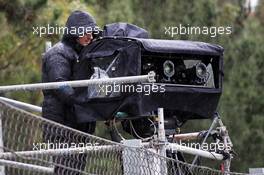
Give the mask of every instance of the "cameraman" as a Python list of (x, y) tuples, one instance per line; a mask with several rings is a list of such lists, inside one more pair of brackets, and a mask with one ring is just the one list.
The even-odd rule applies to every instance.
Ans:
[[(79, 55), (83, 47), (91, 43), (93, 39), (93, 32), (97, 29), (95, 19), (89, 14), (82, 11), (74, 11), (68, 18), (62, 40), (47, 51), (43, 57), (42, 68), (42, 82), (51, 82), (68, 81), (73, 80), (74, 73), (73, 68), (74, 64), (78, 64), (79, 60)], [(77, 123), (74, 111), (73, 104), (78, 103), (78, 101), (74, 95), (74, 89), (69, 86), (62, 86), (57, 90), (43, 90), (44, 98), (42, 109), (43, 109), (42, 116), (47, 119), (57, 122), (75, 129), (88, 133), (94, 133), (96, 122), (84, 123)], [(86, 156), (84, 154), (80, 154), (73, 158), (72, 156), (64, 157), (54, 157), (56, 163), (68, 167), (75, 166), (71, 168), (82, 170), (85, 168), (85, 160)], [(44, 140), (52, 142), (65, 142), (70, 144), (72, 142), (82, 142), (82, 140), (67, 138), (67, 136), (59, 135), (55, 135), (59, 133), (53, 133), (52, 128), (44, 126)], [(67, 170), (60, 167), (55, 167), (55, 174), (78, 174), (78, 173)], [(61, 133), (66, 133), (64, 132), (58, 132)]]

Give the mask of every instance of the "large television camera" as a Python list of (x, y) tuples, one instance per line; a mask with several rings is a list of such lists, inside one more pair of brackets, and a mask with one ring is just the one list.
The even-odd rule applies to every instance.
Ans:
[[(150, 124), (146, 118), (153, 115), (159, 106), (165, 109), (165, 128), (174, 128), (179, 126), (184, 122), (191, 119), (204, 119), (211, 118), (216, 110), (222, 90), (223, 66), (223, 48), (217, 45), (200, 42), (173, 40), (164, 40), (117, 36), (105, 36), (95, 41), (84, 49), (80, 58), (80, 62), (74, 66), (75, 73), (75, 79), (101, 78), (145, 75), (152, 71), (156, 73), (156, 81), (154, 84), (148, 83), (141, 83), (141, 91), (136, 91), (140, 84), (133, 84), (134, 90), (126, 91), (119, 84), (119, 91), (113, 91), (114, 85), (106, 87), (113, 90), (107, 94), (97, 91), (102, 87), (95, 86), (91, 86), (87, 88), (79, 88), (75, 90), (82, 102), (74, 107), (79, 121), (89, 121), (108, 120), (113, 118), (122, 113), (125, 118), (131, 120), (135, 125), (139, 132), (144, 133), (148, 133), (146, 125)], [(131, 128), (125, 121), (123, 125), (128, 132)], [(143, 92), (146, 89), (151, 89), (150, 93)], [(155, 85), (155, 92), (152, 90)]]

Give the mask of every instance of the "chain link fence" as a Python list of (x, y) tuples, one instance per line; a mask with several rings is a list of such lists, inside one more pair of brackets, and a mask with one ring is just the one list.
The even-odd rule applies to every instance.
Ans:
[(160, 156), (157, 149), (153, 148), (130, 147), (69, 128), (63, 125), (47, 120), (43, 118), (19, 109), (0, 101), (0, 175), (36, 175), (40, 174), (73, 175), (79, 175), (83, 174), (92, 175), (134, 175), (138, 174), (151, 175), (204, 175), (208, 174), (213, 175), (227, 174), (230, 175), (242, 173), (226, 173), (205, 167), (195, 166), (173, 159)]

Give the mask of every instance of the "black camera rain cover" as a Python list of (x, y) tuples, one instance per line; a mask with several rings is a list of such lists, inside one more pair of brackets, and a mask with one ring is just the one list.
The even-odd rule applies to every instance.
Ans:
[[(115, 63), (111, 66), (115, 67), (115, 71), (111, 71), (107, 76), (111, 77), (135, 76), (140, 74), (140, 58), (141, 48), (137, 43), (133, 42), (127, 42), (126, 40), (106, 39), (95, 42), (84, 50), (83, 54), (85, 55), (75, 67), (75, 79), (89, 79), (91, 75), (92, 71), (86, 72), (87, 68), (93, 66), (91, 62), (95, 59), (106, 58), (115, 59)], [(98, 120), (106, 120), (113, 116), (116, 111), (123, 101), (124, 95), (116, 96), (118, 97), (96, 98), (87, 98), (87, 88), (76, 88), (76, 92), (77, 98), (82, 101), (82, 105), (75, 105), (75, 111), (79, 122), (93, 121)]]
[(144, 38), (149, 38), (149, 36), (148, 32), (144, 29), (132, 24), (127, 23), (123, 23), (119, 22), (120, 23), (116, 23), (108, 24), (104, 26), (103, 35), (104, 37), (109, 36), (117, 36), (127, 37)]
[[(180, 53), (189, 54), (210, 55), (219, 56), (219, 59), (222, 59), (223, 49), (215, 45), (212, 45), (205, 43), (185, 41), (178, 41), (158, 40), (134, 38), (127, 38), (131, 35), (134, 37), (146, 37), (148, 36), (146, 31), (136, 26), (122, 23), (118, 23), (105, 26), (104, 37), (93, 42), (84, 48), (80, 56), (80, 62), (74, 65), (74, 80), (85, 80), (90, 78), (93, 73), (92, 67), (100, 65), (105, 70), (107, 66), (104, 66), (105, 62), (111, 63), (112, 59), (116, 61), (110, 66), (115, 68), (114, 71), (110, 71), (108, 74), (109, 77), (117, 77), (141, 75), (141, 57), (143, 52), (164, 53)], [(195, 113), (201, 118), (209, 118), (216, 108), (221, 94), (221, 88), (208, 90), (204, 89), (173, 87), (168, 87), (165, 94), (153, 94), (146, 96), (142, 93), (122, 93), (118, 96), (102, 98), (88, 98), (87, 93), (87, 88), (76, 88), (76, 98), (81, 102), (75, 105), (75, 111), (78, 122), (86, 122), (102, 120), (108, 120), (114, 117), (115, 114), (120, 111), (125, 112), (131, 116), (141, 116), (152, 110), (156, 110), (159, 107), (168, 107), (172, 109), (179, 110), (193, 111)], [(114, 38), (110, 36), (114, 34)], [(222, 69), (222, 65), (220, 65), (220, 69)]]

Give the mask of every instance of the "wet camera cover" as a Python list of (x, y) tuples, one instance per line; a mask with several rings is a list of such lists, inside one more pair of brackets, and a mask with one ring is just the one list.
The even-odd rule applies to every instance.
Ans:
[[(152, 71), (156, 72), (156, 81), (155, 85), (164, 87), (164, 91), (153, 92), (148, 95), (138, 92), (121, 92), (110, 95), (93, 94), (86, 88), (80, 88), (77, 92), (78, 97), (82, 99), (82, 103), (75, 106), (77, 116), (79, 121), (90, 121), (105, 120), (113, 118), (117, 112), (123, 112), (132, 118), (135, 117), (143, 117), (150, 112), (155, 110), (159, 107), (163, 107), (168, 114), (166, 117), (172, 117), (176, 116), (182, 120), (211, 118), (217, 108), (218, 102), (222, 92), (223, 60), (223, 47), (216, 45), (207, 43), (190, 41), (170, 40), (163, 40), (143, 38), (138, 38), (143, 32), (146, 37), (145, 31), (133, 26), (130, 32), (135, 35), (133, 37), (127, 36), (122, 36), (125, 30), (129, 30), (130, 25), (125, 26), (118, 23), (110, 26), (112, 30), (104, 29), (109, 32), (102, 38), (95, 41), (84, 49), (79, 63), (74, 67), (77, 71), (75, 79), (88, 79), (96, 76), (95, 66), (97, 71), (97, 79), (98, 77), (98, 69), (104, 77), (116, 77), (145, 75)], [(119, 28), (122, 32), (121, 36), (113, 36)], [(149, 85), (149, 83), (145, 83), (141, 85)], [(87, 68), (92, 66), (92, 70)], [(117, 25), (121, 25), (120, 29)]]

